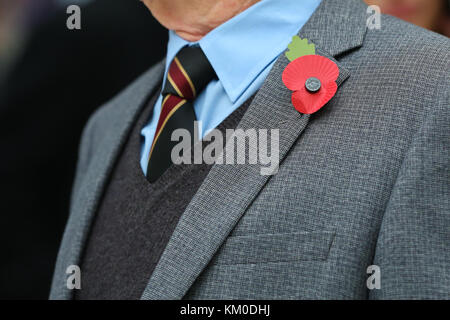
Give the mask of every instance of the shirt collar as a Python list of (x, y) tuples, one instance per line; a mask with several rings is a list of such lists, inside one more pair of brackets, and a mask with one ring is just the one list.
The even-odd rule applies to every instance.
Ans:
[(209, 60), (226, 92), (230, 100), (234, 103), (264, 69), (284, 51), (292, 38), (308, 20), (322, 0), (262, 0), (210, 32), (198, 42), (192, 43), (181, 38), (174, 32), (170, 30), (167, 55), (166, 70), (177, 53), (186, 45), (199, 45)]

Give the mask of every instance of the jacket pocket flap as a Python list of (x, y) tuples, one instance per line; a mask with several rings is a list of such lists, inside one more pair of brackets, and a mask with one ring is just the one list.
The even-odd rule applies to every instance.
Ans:
[(267, 234), (244, 236), (235, 236), (229, 237), (219, 250), (212, 261), (212, 264), (228, 265), (243, 264), (252, 264), (272, 262), (280, 262), (301, 261), (326, 260), (334, 238), (334, 232), (300, 232), (298, 233)]

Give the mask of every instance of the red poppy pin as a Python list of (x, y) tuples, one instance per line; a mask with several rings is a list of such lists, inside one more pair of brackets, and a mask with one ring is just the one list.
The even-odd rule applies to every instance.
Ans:
[(289, 50), (285, 55), (291, 62), (286, 68), (282, 75), (282, 79), (287, 88), (293, 91), (292, 98), (292, 102), (296, 110), (304, 114), (311, 114), (316, 112), (322, 108), (335, 94), (337, 90), (337, 86), (336, 81), (339, 75), (339, 69), (335, 63), (329, 59), (315, 54), (315, 44), (309, 44), (307, 39), (301, 39), (297, 36), (294, 36), (293, 40), (289, 46)]

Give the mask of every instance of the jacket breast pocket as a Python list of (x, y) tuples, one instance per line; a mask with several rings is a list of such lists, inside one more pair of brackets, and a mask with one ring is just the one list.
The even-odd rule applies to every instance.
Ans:
[(326, 260), (334, 239), (335, 232), (322, 231), (320, 232), (306, 232), (273, 234), (265, 234), (242, 236), (233, 236), (229, 237), (219, 250), (211, 262), (214, 265), (227, 265), (252, 264), (300, 261), (322, 261)]

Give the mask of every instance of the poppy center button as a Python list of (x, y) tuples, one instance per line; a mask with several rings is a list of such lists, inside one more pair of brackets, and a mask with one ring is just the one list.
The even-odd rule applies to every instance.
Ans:
[(320, 80), (314, 77), (313, 77), (306, 79), (305, 86), (306, 88), (309, 92), (314, 93), (319, 91), (321, 87), (321, 83)]

